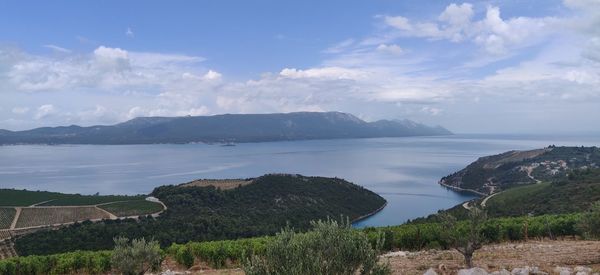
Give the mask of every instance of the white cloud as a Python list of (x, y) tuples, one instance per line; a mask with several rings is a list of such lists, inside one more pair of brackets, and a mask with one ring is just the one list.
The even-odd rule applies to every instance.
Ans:
[(50, 44), (46, 44), (48, 45), (44, 45), (43, 47), (50, 49), (56, 52), (65, 53), (71, 53), (71, 50), (58, 46)]
[(467, 40), (474, 42), (491, 54), (498, 55), (505, 54), (512, 49), (528, 46), (547, 36), (555, 33), (564, 23), (554, 17), (517, 17), (506, 19), (500, 17), (500, 8), (495, 6), (488, 6), (485, 17), (478, 21), (473, 21), (474, 12), (472, 4), (465, 3), (460, 5), (450, 4), (438, 17), (438, 21), (413, 22), (404, 16), (387, 16), (383, 19), (388, 25), (400, 31), (403, 36), (419, 37), (437, 40), (445, 39), (454, 42), (461, 42)]
[(323, 67), (321, 68), (314, 68), (303, 70), (292, 68), (286, 68), (282, 70), (279, 74), (281, 76), (287, 78), (297, 79), (302, 78), (309, 78), (332, 79), (346, 79), (353, 80), (365, 78), (369, 73), (353, 69), (338, 67)]
[(400, 46), (393, 44), (388, 45), (384, 44), (380, 44), (376, 49), (379, 51), (386, 53), (388, 53), (394, 55), (400, 55), (404, 53), (404, 51)]
[(51, 104), (47, 104), (40, 106), (37, 111), (37, 112), (34, 117), (37, 120), (43, 119), (51, 116), (56, 114), (57, 113), (57, 109)]

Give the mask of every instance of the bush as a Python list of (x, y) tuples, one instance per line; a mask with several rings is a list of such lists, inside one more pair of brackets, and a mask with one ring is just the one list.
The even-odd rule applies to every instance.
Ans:
[(252, 255), (244, 264), (244, 271), (249, 275), (284, 274), (297, 275), (304, 274), (325, 274), (329, 275), (344, 274), (386, 274), (391, 274), (389, 266), (378, 263), (377, 253), (383, 242), (383, 234), (380, 235), (377, 248), (373, 248), (364, 232), (353, 230), (348, 223), (340, 224), (334, 221), (319, 221), (312, 222), (313, 230), (306, 233), (296, 233), (288, 228), (283, 230), (267, 243), (266, 249), (263, 255)]
[(113, 266), (124, 274), (128, 275), (143, 274), (150, 270), (157, 271), (162, 261), (162, 252), (157, 241), (147, 241), (144, 239), (135, 239), (130, 242), (127, 238), (120, 237), (114, 239), (115, 247), (113, 250), (112, 260)]
[(585, 213), (577, 224), (577, 229), (581, 232), (583, 237), (590, 239), (596, 239), (600, 238), (600, 201), (596, 201), (592, 206), (589, 211)]

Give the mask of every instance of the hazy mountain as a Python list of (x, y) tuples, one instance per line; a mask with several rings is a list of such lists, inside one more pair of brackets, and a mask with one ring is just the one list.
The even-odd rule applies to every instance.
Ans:
[(231, 114), (208, 116), (165, 117), (141, 117), (111, 126), (97, 126), (83, 127), (77, 126), (45, 127), (22, 131), (12, 131), (0, 130), (0, 144), (136, 144), (204, 142), (208, 143), (231, 142), (250, 142), (319, 139), (386, 137), (448, 135), (453, 133), (440, 126), (431, 127), (408, 120), (382, 120), (374, 122), (366, 122), (350, 114), (335, 112), (299, 112), (282, 114)]

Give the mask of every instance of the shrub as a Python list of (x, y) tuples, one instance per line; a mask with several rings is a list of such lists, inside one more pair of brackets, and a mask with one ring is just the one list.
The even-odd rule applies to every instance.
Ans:
[(244, 271), (249, 275), (284, 274), (294, 275), (307, 274), (329, 274), (333, 275), (340, 274), (382, 274), (387, 274), (391, 272), (388, 265), (378, 263), (377, 251), (383, 244), (383, 234), (381, 234), (376, 249), (372, 247), (365, 233), (351, 228), (349, 224), (339, 224), (334, 221), (318, 221), (312, 223), (313, 229), (306, 233), (296, 233), (288, 228), (284, 229), (268, 242), (264, 254), (251, 256), (244, 264)]
[(115, 245), (113, 251), (112, 260), (113, 266), (124, 274), (128, 275), (143, 274), (150, 270), (156, 270), (159, 268), (162, 261), (162, 253), (158, 242), (154, 241), (147, 241), (144, 239), (135, 239), (130, 242), (127, 238), (120, 237), (114, 239)]
[(585, 213), (577, 224), (577, 228), (582, 234), (583, 238), (595, 239), (600, 238), (600, 201), (596, 201), (592, 206), (589, 211)]

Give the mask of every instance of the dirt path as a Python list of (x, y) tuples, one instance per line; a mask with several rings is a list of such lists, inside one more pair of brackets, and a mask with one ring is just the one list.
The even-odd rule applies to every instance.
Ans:
[[(516, 267), (535, 266), (551, 274), (555, 266), (567, 266), (571, 267), (579, 265), (592, 267), (596, 272), (600, 271), (600, 241), (571, 241), (562, 240), (558, 241), (533, 241), (525, 243), (505, 243), (485, 246), (475, 253), (474, 264), (491, 272), (502, 269), (511, 270)], [(457, 270), (463, 268), (463, 256), (457, 252), (452, 250), (441, 251), (437, 249), (412, 253), (410, 252), (405, 256), (383, 257), (390, 262), (394, 274), (422, 274), (428, 269), (432, 267), (440, 274), (456, 274)]]

